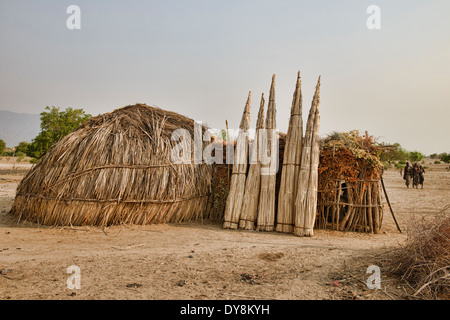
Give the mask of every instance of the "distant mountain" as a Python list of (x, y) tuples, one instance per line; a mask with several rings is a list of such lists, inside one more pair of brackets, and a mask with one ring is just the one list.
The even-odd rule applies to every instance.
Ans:
[(40, 114), (35, 114), (15, 113), (13, 112), (0, 110), (0, 139), (5, 141), (8, 147), (13, 147), (18, 145), (21, 141), (31, 142), (33, 138), (35, 138), (40, 131)]

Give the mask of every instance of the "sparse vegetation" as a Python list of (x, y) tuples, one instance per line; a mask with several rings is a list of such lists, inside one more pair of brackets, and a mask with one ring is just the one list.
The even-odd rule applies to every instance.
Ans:
[(0, 156), (3, 155), (4, 152), (6, 148), (6, 143), (2, 140), (0, 138)]

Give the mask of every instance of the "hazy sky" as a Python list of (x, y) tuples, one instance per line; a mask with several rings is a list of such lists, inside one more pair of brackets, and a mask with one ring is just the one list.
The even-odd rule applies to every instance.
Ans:
[[(308, 113), (318, 76), (322, 75), (321, 98), (321, 136), (333, 131), (366, 130), (381, 141), (398, 142), (406, 149), (430, 153), (450, 152), (450, 0), (306, 0), (278, 1), (259, 0), (101, 1), (97, 0), (43, 1), (0, 0), (0, 109), (26, 113), (39, 113), (48, 105), (81, 108), (94, 115), (139, 102), (158, 106), (203, 121), (216, 128), (224, 128), (226, 118), (232, 128), (238, 127), (248, 92), (253, 91), (251, 126), (255, 125), (260, 96), (263, 91), (268, 99), (271, 75), (276, 74), (277, 125), (280, 130), (286, 132), (297, 71), (302, 73), (304, 102), (303, 113)], [(66, 25), (68, 6), (73, 4), (81, 7), (81, 30), (69, 30)], [(369, 30), (365, 22), (370, 16), (366, 11), (369, 5), (378, 5), (381, 9), (381, 30)]]

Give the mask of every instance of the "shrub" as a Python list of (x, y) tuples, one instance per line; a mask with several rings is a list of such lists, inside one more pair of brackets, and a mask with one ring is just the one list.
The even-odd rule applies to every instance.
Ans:
[(441, 164), (441, 162), (437, 160), (438, 161), (434, 161), (434, 164)]

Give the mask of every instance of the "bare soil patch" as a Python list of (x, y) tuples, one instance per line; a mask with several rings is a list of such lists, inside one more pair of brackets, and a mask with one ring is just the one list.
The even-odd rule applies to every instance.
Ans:
[[(160, 299), (164, 300), (187, 299), (406, 299), (404, 285), (381, 269), (382, 290), (369, 290), (365, 284), (370, 274), (366, 273), (368, 267), (377, 262), (383, 253), (395, 248), (405, 240), (407, 234), (398, 232), (387, 205), (385, 209), (382, 234), (377, 235), (320, 230), (316, 230), (314, 238), (300, 238), (285, 233), (224, 230), (221, 225), (207, 221), (165, 225), (137, 226), (116, 226), (104, 229), (93, 227), (45, 227), (26, 222), (17, 224), (15, 219), (8, 214), (19, 182), (23, 177), (27, 168), (17, 169), (3, 163), (0, 167), (0, 271), (0, 299)], [(450, 174), (443, 165), (428, 165), (431, 170), (426, 171), (424, 189), (407, 189), (398, 171), (390, 170), (385, 172), (384, 179), (392, 206), (401, 228), (415, 215), (433, 215), (439, 213), (450, 201)], [(69, 290), (66, 285), (68, 277), (67, 268), (72, 265), (80, 266), (81, 273), (81, 290)]]

